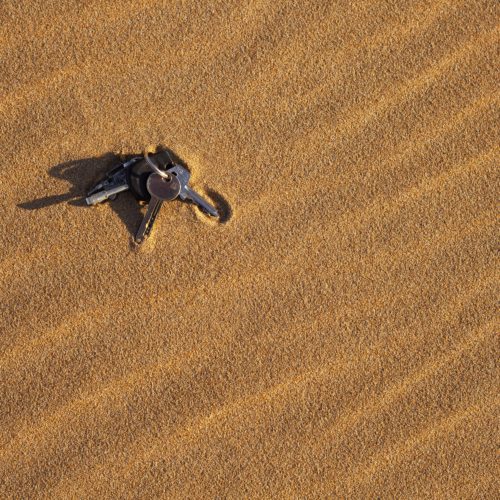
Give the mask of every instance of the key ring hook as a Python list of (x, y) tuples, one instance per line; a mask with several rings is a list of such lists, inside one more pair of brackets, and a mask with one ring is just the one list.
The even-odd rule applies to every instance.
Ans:
[(148, 164), (153, 170), (155, 172), (163, 178), (168, 179), (170, 179), (170, 174), (160, 169), (155, 163), (149, 156), (149, 152), (145, 151), (144, 154), (144, 158)]

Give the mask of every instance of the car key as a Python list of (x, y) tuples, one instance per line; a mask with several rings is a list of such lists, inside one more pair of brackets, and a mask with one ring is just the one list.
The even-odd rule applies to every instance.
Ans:
[(121, 192), (128, 190), (130, 187), (127, 177), (127, 171), (142, 158), (140, 157), (133, 157), (133, 158), (125, 162), (111, 170), (102, 181), (89, 191), (86, 198), (86, 203), (89, 205), (95, 205), (105, 201), (108, 199), (113, 199)]
[[(114, 168), (106, 174), (105, 178), (96, 185), (87, 195), (86, 201), (88, 205), (95, 205), (103, 202), (109, 199), (114, 200), (119, 193), (130, 189), (133, 195), (140, 201), (149, 201), (150, 197), (150, 193), (147, 189), (147, 180), (150, 174), (154, 171), (146, 159), (150, 160), (146, 154), (143, 156), (136, 156)], [(161, 151), (153, 155), (155, 167), (162, 172), (163, 177), (167, 168), (173, 164), (170, 154), (166, 151)]]
[(195, 204), (204, 212), (214, 217), (219, 217), (219, 214), (215, 207), (214, 207), (192, 189), (190, 188), (188, 184), (190, 177), (189, 171), (180, 165), (176, 164), (167, 170), (167, 173), (172, 174), (177, 177), (180, 182), (181, 189), (178, 197), (182, 200), (188, 200)]
[(156, 173), (151, 173), (147, 180), (147, 188), (151, 197), (147, 211), (136, 234), (135, 241), (141, 244), (149, 235), (161, 206), (163, 202), (173, 200), (178, 196), (181, 191), (181, 184), (178, 178), (173, 174), (166, 177), (161, 176)]
[(129, 189), (129, 184), (125, 180), (123, 183), (117, 184), (109, 187), (105, 189), (101, 190), (86, 197), (86, 201), (87, 205), (95, 205), (103, 202), (109, 199), (114, 199), (116, 196), (118, 194)]

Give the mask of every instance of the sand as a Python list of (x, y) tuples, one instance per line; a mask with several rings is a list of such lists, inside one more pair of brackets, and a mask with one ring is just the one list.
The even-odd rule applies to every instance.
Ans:
[[(2, 233), (0, 251), (0, 498), (496, 498), (498, 423), (498, 340), (495, 195), (498, 190), (498, 3), (494, 1), (214, 1), (3, 1), (0, 6), (0, 116)], [(96, 208), (84, 206), (85, 192), (118, 158), (160, 146), (171, 149), (192, 173), (192, 185), (221, 209), (222, 221), (211, 221), (190, 205), (174, 201), (163, 206), (150, 239), (139, 248), (131, 241), (144, 212), (129, 192)]]

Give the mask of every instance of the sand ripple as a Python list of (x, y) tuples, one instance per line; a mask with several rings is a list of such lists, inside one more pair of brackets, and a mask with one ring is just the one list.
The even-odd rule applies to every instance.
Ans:
[[(326, 2), (227, 1), (174, 3), (162, 1), (5, 2), (0, 7), (0, 111), (2, 244), (0, 250), (0, 498), (210, 498), (214, 497), (493, 498), (495, 491), (498, 344), (495, 297), (499, 291), (495, 265), (498, 170), (498, 4), (492, 1)], [(175, 203), (163, 207), (151, 241), (138, 251), (131, 244), (131, 235), (143, 215), (131, 197), (123, 194), (113, 203), (90, 209), (80, 203), (85, 191), (115, 160), (113, 154), (131, 154), (158, 143), (170, 147), (190, 166), (195, 187), (224, 201), (228, 215), (223, 224), (205, 223), (192, 206)]]

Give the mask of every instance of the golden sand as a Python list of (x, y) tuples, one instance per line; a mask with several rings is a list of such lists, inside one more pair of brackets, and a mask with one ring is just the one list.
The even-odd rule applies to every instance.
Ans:
[[(0, 348), (0, 498), (454, 498), (492, 498), (497, 495), (496, 443), (498, 439), (498, 325), (494, 300), (497, 293), (495, 195), (498, 185), (498, 1), (215, 1), (2, 1), (0, 5), (0, 139), (1, 143)], [(129, 192), (95, 208), (81, 202), (88, 188), (122, 156), (160, 145), (170, 148), (192, 171), (192, 185), (222, 208), (222, 222), (209, 221), (192, 206), (177, 201), (163, 206), (150, 239), (139, 249), (131, 241), (144, 213)]]

